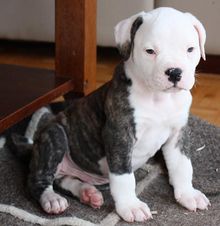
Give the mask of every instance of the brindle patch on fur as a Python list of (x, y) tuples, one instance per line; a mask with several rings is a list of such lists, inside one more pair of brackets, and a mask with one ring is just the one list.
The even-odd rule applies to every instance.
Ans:
[(133, 115), (135, 110), (130, 106), (128, 99), (129, 93), (129, 88), (132, 84), (131, 80), (127, 78), (126, 73), (125, 75), (123, 63), (116, 68), (115, 74), (115, 78), (112, 83), (108, 93), (108, 100), (105, 104), (105, 112), (108, 117), (105, 124), (103, 132), (103, 136), (105, 144), (105, 148), (109, 166), (111, 172), (117, 174), (129, 173), (132, 171), (131, 160), (132, 149), (134, 144), (136, 131), (135, 130), (135, 124)]
[(126, 77), (124, 70), (124, 65), (122, 62), (116, 69), (112, 80), (99, 89), (88, 96), (75, 101), (71, 107), (64, 111), (64, 114), (58, 116), (61, 124), (66, 119), (67, 123), (63, 124), (69, 141), (70, 154), (73, 160), (85, 170), (95, 173), (101, 174), (98, 163), (99, 160), (105, 156), (107, 156), (110, 171), (119, 174), (131, 171), (131, 151), (135, 134), (135, 125), (133, 119), (133, 110), (130, 106), (128, 100), (129, 92), (129, 88), (132, 84), (130, 79)]
[(138, 16), (134, 22), (133, 22), (130, 33), (130, 41), (128, 41), (122, 44), (123, 45), (118, 45), (118, 48), (121, 55), (125, 61), (129, 59), (130, 56), (133, 52), (134, 45), (134, 41), (135, 35), (137, 31), (143, 22), (143, 19), (140, 15), (139, 18)]
[(29, 190), (32, 196), (38, 200), (39, 200), (41, 195), (45, 189), (49, 186), (53, 184), (54, 178), (58, 165), (62, 160), (65, 152), (68, 151), (68, 141), (64, 130), (62, 126), (55, 122), (51, 122), (48, 126), (40, 130), (40, 132), (36, 135), (33, 150), (32, 158), (30, 164), (30, 173), (28, 179), (28, 184)]
[(132, 84), (131, 80), (126, 75), (124, 69), (124, 64), (123, 62), (116, 67), (113, 79), (97, 90), (85, 97), (73, 101), (72, 105), (56, 116), (51, 115), (47, 115), (43, 118), (43, 123), (39, 123), (39, 126), (34, 138), (34, 143), (32, 157), (30, 164), (30, 173), (28, 179), (28, 185), (31, 195), (38, 200), (43, 192), (48, 186), (53, 185), (55, 179), (55, 175), (58, 165), (62, 160), (65, 152), (69, 152), (73, 161), (86, 171), (98, 174), (102, 174), (98, 163), (100, 159), (106, 156), (111, 173), (120, 174), (132, 172), (131, 159), (132, 150), (135, 137), (135, 125), (133, 115), (133, 110), (130, 106), (128, 99), (129, 95), (129, 90)]
[(179, 133), (178, 141), (177, 142), (176, 147), (179, 147), (182, 153), (186, 155), (189, 159), (191, 155), (191, 143), (193, 142), (190, 142), (191, 136), (191, 132), (190, 128), (187, 123), (187, 125), (182, 128)]

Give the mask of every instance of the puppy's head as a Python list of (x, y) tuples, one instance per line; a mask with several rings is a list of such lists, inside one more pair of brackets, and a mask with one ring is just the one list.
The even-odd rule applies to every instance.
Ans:
[(118, 23), (115, 29), (115, 39), (120, 52), (124, 59), (127, 72), (131, 75), (133, 79), (138, 79), (152, 89), (160, 91), (185, 90), (190, 90), (194, 84), (195, 78), (195, 69), (199, 62), (201, 56), (205, 61), (205, 53), (204, 48), (206, 37), (205, 29), (198, 19), (189, 13), (183, 13), (171, 8), (159, 8), (147, 13), (142, 12), (135, 15)]

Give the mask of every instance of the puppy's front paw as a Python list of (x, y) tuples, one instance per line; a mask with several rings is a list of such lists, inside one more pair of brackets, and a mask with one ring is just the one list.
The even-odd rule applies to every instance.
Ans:
[(121, 217), (126, 221), (128, 222), (132, 222), (136, 221), (139, 222), (143, 222), (147, 220), (152, 218), (152, 215), (149, 208), (146, 203), (143, 202), (138, 199), (136, 199), (130, 203), (116, 203), (116, 211), (119, 215)]
[(182, 192), (177, 192), (175, 195), (177, 202), (178, 202), (183, 206), (189, 210), (191, 211), (195, 211), (195, 213), (197, 209), (204, 210), (209, 208), (207, 207), (211, 205), (210, 202), (206, 196), (201, 192), (200, 191), (193, 188), (188, 191)]

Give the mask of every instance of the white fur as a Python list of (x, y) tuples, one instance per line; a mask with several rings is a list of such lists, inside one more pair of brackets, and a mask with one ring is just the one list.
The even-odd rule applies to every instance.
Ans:
[(180, 129), (186, 124), (188, 116), (189, 107), (191, 103), (191, 96), (189, 92), (185, 91), (181, 91), (177, 93), (151, 93), (146, 90), (142, 90), (134, 84), (131, 89), (131, 94), (129, 99), (132, 107), (134, 108), (134, 118), (136, 125), (136, 136), (137, 140), (135, 144), (134, 149), (132, 153), (132, 164), (134, 171), (138, 168), (143, 164), (159, 150), (162, 145), (166, 142), (171, 135), (173, 129), (175, 128)]
[(104, 158), (101, 158), (98, 162), (100, 169), (100, 170), (104, 176), (109, 174), (109, 168), (106, 157), (102, 157)]
[(94, 186), (87, 183), (85, 183), (77, 179), (72, 177), (66, 176), (61, 180), (60, 187), (66, 190), (66, 191), (70, 191), (74, 196), (79, 198), (82, 203), (92, 206), (94, 208), (100, 208), (103, 203), (103, 197), (101, 192)]
[(38, 124), (41, 118), (45, 113), (49, 113), (50, 112), (48, 108), (44, 107), (41, 108), (34, 113), (28, 126), (25, 133), (25, 137), (28, 138), (28, 141), (31, 145), (33, 142), (33, 138), (38, 126)]
[[(184, 89), (171, 92), (166, 92), (162, 89), (158, 91), (158, 86), (154, 87), (153, 84), (149, 87), (140, 76), (142, 72), (142, 68), (147, 64), (145, 61), (141, 67), (137, 67), (135, 61), (136, 61), (135, 56), (124, 63), (127, 76), (132, 80), (132, 84), (130, 91), (129, 101), (134, 110), (134, 118), (136, 126), (136, 136), (137, 140), (134, 147), (132, 162), (134, 171), (138, 168), (157, 152), (156, 151), (166, 142), (171, 135), (173, 129), (175, 128), (178, 130), (182, 128), (187, 122), (189, 110), (192, 99), (190, 92)], [(146, 77), (150, 77), (154, 76), (146, 72)], [(161, 75), (165, 77), (164, 73)]]
[(50, 186), (49, 187), (45, 189), (43, 193), (41, 195), (40, 199), (40, 203), (42, 207), (45, 211), (46, 212), (52, 214), (56, 214), (61, 213), (68, 207), (68, 203), (66, 199), (58, 194), (54, 192), (53, 188), (54, 187)]
[[(178, 202), (190, 210), (203, 209), (207, 208), (209, 202), (205, 195), (193, 188), (192, 183), (192, 167), (191, 162), (176, 146), (181, 128), (186, 125), (192, 98), (190, 92), (195, 80), (195, 69), (199, 61), (201, 56), (205, 59), (205, 55), (204, 46), (206, 37), (204, 27), (195, 17), (188, 13), (184, 13), (170, 8), (159, 8), (147, 13), (142, 12), (120, 22), (115, 29), (115, 38), (116, 42), (119, 46), (123, 46), (126, 41), (130, 41), (130, 29), (135, 19), (140, 15), (143, 19), (143, 23), (139, 28), (135, 34), (133, 51), (128, 59), (125, 63), (125, 71), (127, 76), (131, 79), (132, 83), (130, 90), (129, 101), (131, 106), (134, 110), (134, 119), (136, 127), (136, 141), (132, 154), (132, 167), (134, 171), (147, 161), (162, 145), (167, 144), (163, 148), (164, 154), (170, 177), (170, 182), (174, 187), (175, 196)], [(150, 217), (150, 211), (146, 204), (145, 205), (135, 196), (135, 181), (133, 173), (129, 174), (118, 175), (110, 174), (110, 186), (112, 195), (115, 201), (116, 209), (117, 213), (126, 221), (143, 221)], [(170, 68), (180, 68), (182, 71), (181, 78), (176, 87), (168, 78), (164, 71)], [(155, 53), (150, 55), (145, 51), (148, 49), (153, 49)], [(194, 48), (193, 52), (186, 51), (191, 47)]]
[(146, 220), (153, 217), (152, 216), (149, 207), (143, 202), (136, 197), (135, 190), (135, 180), (134, 175), (133, 173), (129, 174), (117, 175), (110, 173), (110, 185), (111, 193), (115, 202), (116, 210), (117, 212), (125, 221), (130, 222), (136, 221), (141, 222)]
[(179, 147), (175, 147), (179, 134), (177, 130), (166, 144), (163, 149), (164, 156), (169, 173), (169, 177), (170, 183), (174, 188), (174, 194), (177, 201), (182, 205), (188, 209), (192, 211), (196, 211), (196, 209), (207, 209), (210, 204), (209, 200), (208, 200), (204, 194), (194, 188), (193, 189), (192, 180), (193, 170), (191, 160), (185, 155), (180, 151)]
[(122, 45), (127, 42), (125, 41), (130, 41), (130, 35), (129, 36), (126, 34), (130, 34), (131, 26), (135, 19), (139, 16), (144, 16), (145, 14), (145, 12), (141, 12), (137, 14), (130, 17), (129, 20), (126, 19), (120, 22), (116, 25), (114, 33), (115, 37), (115, 40), (118, 45)]
[(0, 149), (4, 147), (6, 141), (5, 137), (0, 137)]
[[(133, 76), (135, 75), (140, 82), (145, 84), (148, 88), (158, 91), (162, 91), (170, 89), (173, 85), (164, 73), (169, 68), (181, 68), (183, 72), (181, 81), (177, 84), (180, 89), (190, 90), (194, 83), (194, 77), (195, 69), (200, 59), (200, 55), (205, 56), (204, 50), (205, 38), (205, 30), (201, 23), (194, 17), (190, 14), (181, 12), (170, 8), (159, 8), (147, 13), (140, 13), (119, 23), (116, 27), (115, 38), (116, 42), (119, 46), (122, 45), (121, 40), (129, 40), (130, 32), (126, 32), (131, 26), (135, 18), (134, 17), (142, 16), (144, 22), (137, 31), (135, 36), (133, 52), (129, 60), (129, 64), (133, 65)], [(146, 49), (153, 49), (156, 54), (149, 55), (146, 51)], [(194, 47), (194, 51), (190, 53), (186, 50), (190, 47)]]
[(62, 188), (71, 192), (74, 196), (79, 197), (80, 197), (80, 190), (83, 184), (80, 180), (70, 177), (66, 177), (64, 178), (63, 178), (60, 184), (61, 188)]

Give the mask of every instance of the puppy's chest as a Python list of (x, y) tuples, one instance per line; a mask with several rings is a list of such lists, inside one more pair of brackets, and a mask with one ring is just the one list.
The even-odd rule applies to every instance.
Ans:
[(140, 118), (136, 118), (136, 138), (135, 143), (133, 147), (132, 154), (132, 165), (134, 169), (138, 168), (143, 164), (158, 151), (161, 147), (167, 140), (171, 134), (172, 130), (171, 126), (167, 125), (164, 123), (152, 121), (145, 120)]
[(181, 110), (172, 100), (166, 98), (160, 102), (155, 101), (151, 99), (136, 99), (133, 102), (131, 97), (130, 101), (132, 106), (134, 110), (134, 120), (135, 124), (136, 138), (133, 149), (132, 154), (132, 165), (134, 170), (138, 168), (143, 164), (158, 151), (161, 147), (168, 139), (171, 136), (174, 129), (182, 127), (186, 123), (188, 114), (184, 106)]

